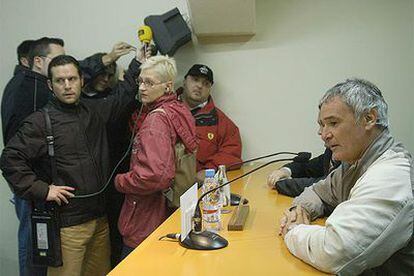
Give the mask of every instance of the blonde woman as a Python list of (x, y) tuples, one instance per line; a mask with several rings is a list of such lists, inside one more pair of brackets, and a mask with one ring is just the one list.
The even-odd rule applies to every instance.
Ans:
[(138, 81), (140, 98), (147, 111), (136, 120), (143, 121), (135, 137), (131, 156), (130, 169), (127, 173), (117, 175), (115, 181), (116, 189), (125, 194), (125, 198), (118, 225), (123, 238), (124, 247), (122, 256), (125, 257), (136, 247), (157, 227), (170, 215), (172, 211), (168, 209), (166, 199), (161, 192), (169, 187), (175, 175), (175, 157), (174, 146), (180, 140), (189, 152), (194, 152), (197, 147), (195, 124), (193, 117), (187, 107), (177, 99), (173, 85), (177, 74), (176, 65), (174, 59), (167, 56), (156, 56), (150, 58), (142, 64), (141, 71)]

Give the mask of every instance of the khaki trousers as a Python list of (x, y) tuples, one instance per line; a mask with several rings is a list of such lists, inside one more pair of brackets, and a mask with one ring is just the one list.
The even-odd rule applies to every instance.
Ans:
[(48, 275), (53, 276), (95, 276), (106, 275), (110, 270), (110, 253), (109, 230), (106, 216), (79, 225), (68, 227), (60, 228), (63, 266), (59, 267), (48, 267)]

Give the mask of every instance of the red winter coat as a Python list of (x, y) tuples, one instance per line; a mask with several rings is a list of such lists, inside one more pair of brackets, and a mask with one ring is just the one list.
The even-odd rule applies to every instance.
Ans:
[[(210, 97), (207, 105), (199, 110), (193, 115), (196, 120), (196, 126), (197, 136), (199, 140), (199, 148), (197, 154), (197, 171), (210, 168), (216, 169), (220, 165), (226, 165), (227, 168), (231, 165), (242, 161), (241, 156), (242, 145), (241, 144), (241, 139), (238, 127), (219, 109), (215, 107), (213, 99)], [(240, 165), (238, 166), (233, 166), (229, 169), (238, 169)]]
[[(148, 107), (149, 114), (142, 114), (145, 118), (135, 138), (132, 153), (129, 172), (117, 175), (115, 179), (115, 186), (117, 190), (125, 194), (125, 200), (122, 208), (118, 225), (124, 244), (130, 247), (136, 247), (156, 228), (169, 216), (170, 212), (167, 207), (166, 200), (161, 191), (167, 189), (175, 175), (175, 167), (174, 146), (179, 138), (190, 152), (197, 150), (197, 142), (194, 119), (187, 107), (176, 99), (176, 94), (161, 97)], [(162, 109), (166, 112), (150, 112), (155, 109)]]

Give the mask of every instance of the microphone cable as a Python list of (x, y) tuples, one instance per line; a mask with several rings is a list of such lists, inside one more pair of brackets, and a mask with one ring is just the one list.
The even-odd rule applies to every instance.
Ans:
[(138, 120), (140, 117), (143, 109), (143, 105), (142, 103), (138, 114), (136, 118), (137, 118), (134, 124), (128, 146), (124, 154), (120, 159), (112, 171), (110, 175), (110, 176), (105, 184), (99, 191), (92, 193), (80, 195), (76, 195), (72, 197), (68, 199), (83, 199), (93, 197), (98, 195), (102, 193), (106, 190), (110, 183), (116, 171), (120, 165), (128, 155), (131, 149), (134, 139), (136, 129)]
[(171, 233), (160, 237), (158, 240), (161, 241), (166, 239), (166, 238), (170, 240), (168, 241), (177, 241), (179, 240), (181, 235), (178, 233)]

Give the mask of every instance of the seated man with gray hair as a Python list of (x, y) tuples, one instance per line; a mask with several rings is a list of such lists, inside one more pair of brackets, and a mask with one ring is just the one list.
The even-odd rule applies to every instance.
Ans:
[[(394, 140), (388, 128), (387, 105), (379, 89), (367, 80), (353, 79), (338, 84), (326, 92), (319, 105), (319, 133), (326, 146), (332, 150), (334, 159), (342, 161), (341, 165), (324, 179), (305, 189), (301, 195), (295, 198), (292, 205), (281, 220), (280, 231), (288, 248), (292, 254), (320, 270), (331, 273), (349, 275), (412, 275), (414, 268), (414, 253), (413, 230), (414, 211), (413, 190), (414, 174), (412, 158), (405, 148)], [(325, 226), (309, 225), (311, 220), (323, 216), (333, 210), (332, 214), (327, 218)]]

